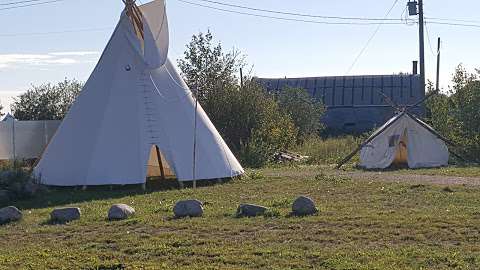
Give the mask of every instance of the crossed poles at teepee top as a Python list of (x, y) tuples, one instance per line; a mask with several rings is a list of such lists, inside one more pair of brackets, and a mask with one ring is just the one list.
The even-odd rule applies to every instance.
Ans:
[(126, 7), (126, 13), (128, 17), (129, 17), (132, 23), (135, 33), (139, 39), (143, 42), (144, 40), (144, 33), (143, 16), (141, 11), (136, 4), (136, 0), (122, 0)]

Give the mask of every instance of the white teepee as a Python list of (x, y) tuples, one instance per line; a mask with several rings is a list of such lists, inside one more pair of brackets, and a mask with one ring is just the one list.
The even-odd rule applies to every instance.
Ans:
[(121, 184), (133, 184), (144, 183), (151, 164), (152, 146), (159, 149), (158, 155), (167, 170), (174, 173), (179, 181), (233, 177), (244, 172), (241, 166), (221, 137), (201, 107), (195, 108), (195, 101), (192, 94), (167, 57), (168, 43), (168, 30), (164, 0), (158, 0), (136, 7), (131, 0), (127, 0), (125, 9), (116, 28), (99, 61), (81, 93), (71, 108), (34, 170), (35, 174), (43, 184), (61, 186)]
[(388, 167), (393, 163), (406, 163), (409, 168), (436, 167), (444, 166), (448, 165), (449, 156), (449, 152), (447, 147), (443, 140), (438, 136), (432, 128), (413, 115), (406, 113), (400, 113), (388, 121), (371, 136), (368, 143), (361, 148), (360, 155), (361, 166), (370, 169), (383, 169)]

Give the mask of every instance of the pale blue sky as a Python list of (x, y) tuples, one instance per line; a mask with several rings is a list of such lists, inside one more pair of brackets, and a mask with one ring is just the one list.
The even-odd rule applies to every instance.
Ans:
[[(175, 60), (181, 55), (192, 34), (209, 29), (226, 49), (236, 48), (246, 54), (248, 63), (253, 65), (253, 74), (260, 77), (345, 75), (357, 55), (375, 29), (376, 25), (361, 26), (351, 25), (327, 25), (284, 21), (227, 13), (191, 5), (174, 0), (166, 0), (170, 27), (170, 57)], [(86, 80), (91, 72), (113, 29), (123, 8), (122, 0), (71, 0), (32, 7), (8, 10), (2, 10), (2, 4), (13, 2), (13, 0), (0, 0), (0, 23), (3, 27), (0, 31), (0, 96), (2, 104), (7, 106), (12, 97), (28, 89), (30, 84), (59, 81), (65, 77)], [(383, 25), (350, 74), (389, 74), (401, 72), (411, 72), (411, 61), (418, 58), (417, 25)], [(306, 0), (287, 1), (271, 0), (219, 0), (221, 2), (274, 10), (332, 16), (369, 17), (382, 18), (394, 0), (346, 0), (340, 1)], [(444, 88), (448, 83), (456, 65), (463, 62), (469, 70), (480, 66), (480, 55), (478, 47), (480, 43), (480, 28), (430, 24), (428, 30), (434, 51), (437, 37), (441, 36), (443, 40), (441, 77)], [(439, 1), (425, 0), (425, 12), (427, 17), (436, 17), (479, 21), (472, 23), (480, 26), (478, 12), (480, 5), (478, 0)], [(434, 79), (435, 58), (426, 42), (427, 78)], [(388, 18), (400, 18), (405, 8), (407, 0), (400, 0)], [(61, 32), (82, 29), (90, 31), (35, 35), (30, 33)], [(195, 3), (199, 0), (188, 0)]]

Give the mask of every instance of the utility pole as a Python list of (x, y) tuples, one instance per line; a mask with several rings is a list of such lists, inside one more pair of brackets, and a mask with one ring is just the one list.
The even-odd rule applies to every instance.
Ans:
[(425, 73), (425, 60), (424, 39), (424, 17), (423, 4), (423, 0), (418, 0), (419, 30), (419, 45), (420, 53), (419, 51), (420, 57), (420, 87), (421, 93), (425, 93), (426, 80)]
[(441, 41), (440, 37), (438, 37), (437, 52), (437, 63), (436, 80), (436, 90), (438, 93), (439, 89), (439, 83), (440, 63), (441, 50), (440, 45), (441, 47)]
[(419, 1), (413, 0), (414, 1), (409, 0), (408, 5), (409, 15), (414, 16), (418, 15), (419, 17), (418, 24), (419, 22), (419, 40), (420, 74), (420, 89), (422, 93), (425, 93), (426, 80), (425, 75), (425, 60), (424, 37), (424, 17), (423, 0), (417, 0)]

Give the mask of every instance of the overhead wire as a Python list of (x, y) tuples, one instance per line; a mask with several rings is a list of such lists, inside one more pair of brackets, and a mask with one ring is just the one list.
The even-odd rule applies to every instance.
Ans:
[(112, 27), (105, 27), (101, 28), (93, 28), (77, 29), (60, 31), (42, 32), (21, 33), (4, 34), (0, 34), (0, 37), (12, 37), (31, 36), (39, 36), (50, 35), (63, 34), (70, 33), (91, 32), (96, 32), (103, 31), (112, 30)]
[(225, 12), (238, 14), (250, 16), (257, 17), (272, 19), (287, 21), (291, 21), (298, 22), (318, 24), (335, 25), (385, 25), (383, 24), (392, 25), (404, 25), (404, 22), (334, 22), (326, 21), (310, 20), (294, 18), (283, 17), (258, 14), (239, 11), (211, 6), (193, 2), (185, 0), (177, 0), (177, 1), (185, 3), (192, 5), (206, 8)]
[(44, 0), (26, 0), (22, 1), (18, 1), (12, 2), (0, 3), (0, 6), (6, 6), (11, 5), (24, 4), (28, 3), (37, 2), (46, 1)]
[(205, 2), (213, 4), (249, 10), (275, 14), (304, 17), (313, 18), (330, 19), (349, 20), (372, 21), (401, 21), (402, 19), (389, 18), (385, 19), (381, 18), (357, 17), (332, 16), (322, 15), (310, 14), (290, 12), (281, 11), (268, 9), (257, 8), (241, 5), (231, 4), (210, 0), (196, 0), (198, 1)]
[[(356, 57), (353, 62), (348, 69), (346, 73), (348, 75), (352, 70), (360, 58), (366, 50), (380, 29), (383, 24), (379, 24), (376, 28), (375, 30), (369, 38), (364, 46), (360, 51)], [(387, 18), (390, 14), (399, 1), (400, 0), (394, 0), (394, 2), (387, 12), (385, 16), (383, 17)]]
[(480, 23), (480, 20), (461, 19), (449, 18), (430, 17), (429, 17), (428, 16), (424, 19), (431, 20), (444, 21), (457, 22), (474, 23)]
[(435, 54), (432, 46), (430, 37), (429, 30), (427, 23), (424, 23), (425, 27), (425, 31), (427, 36), (427, 39), (430, 51), (433, 56), (437, 55)]
[(8, 10), (21, 8), (35, 6), (49, 4), (53, 3), (67, 1), (65, 0), (52, 0), (48, 1), (38, 2), (33, 3), (20, 5), (7, 7), (1, 8), (0, 7), (0, 11), (4, 10)]

